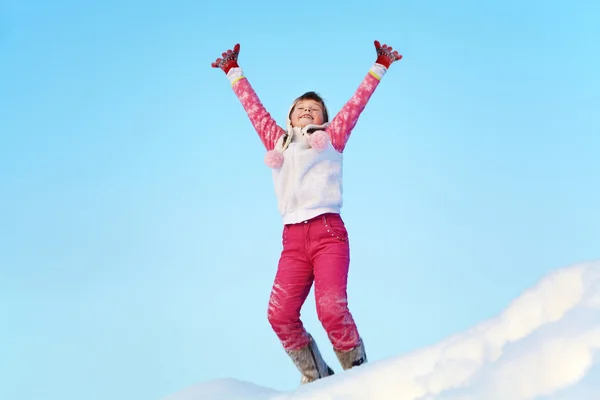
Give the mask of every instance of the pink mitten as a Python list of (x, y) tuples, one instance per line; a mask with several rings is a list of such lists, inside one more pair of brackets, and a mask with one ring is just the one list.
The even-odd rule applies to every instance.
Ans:
[(380, 64), (388, 68), (389, 68), (392, 63), (398, 60), (402, 59), (402, 55), (401, 55), (391, 47), (385, 44), (382, 46), (378, 41), (374, 41), (375, 46), (377, 55), (376, 63)]
[(235, 68), (239, 67), (237, 61), (240, 49), (240, 45), (236, 44), (232, 50), (227, 50), (227, 52), (222, 53), (222, 58), (218, 58), (210, 65), (214, 68), (219, 68), (223, 70), (227, 74), (231, 68)]

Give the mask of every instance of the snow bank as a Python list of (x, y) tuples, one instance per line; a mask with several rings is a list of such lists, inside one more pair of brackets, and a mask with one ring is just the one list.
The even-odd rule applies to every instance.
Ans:
[(164, 400), (385, 400), (589, 400), (600, 398), (600, 261), (576, 265), (553, 272), (519, 297), (500, 315), (439, 343), (404, 356), (369, 363), (355, 369), (303, 386), (292, 392), (279, 392), (252, 384), (231, 379), (207, 382), (168, 397)]

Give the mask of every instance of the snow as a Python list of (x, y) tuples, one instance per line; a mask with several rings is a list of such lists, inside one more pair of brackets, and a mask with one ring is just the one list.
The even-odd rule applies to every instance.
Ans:
[(371, 362), (360, 367), (302, 386), (291, 392), (281, 392), (233, 379), (226, 379), (206, 382), (170, 396), (163, 400), (305, 400), (481, 400), (596, 400), (600, 398), (600, 272), (600, 261), (574, 265), (554, 271), (516, 299), (499, 316), (483, 322), (462, 333), (447, 338), (439, 343), (406, 355)]

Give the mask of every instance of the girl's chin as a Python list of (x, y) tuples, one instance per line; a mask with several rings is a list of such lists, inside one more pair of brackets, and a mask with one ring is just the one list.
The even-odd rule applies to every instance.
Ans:
[(312, 119), (304, 118), (299, 120), (298, 124), (300, 127), (304, 127), (310, 124), (312, 124), (314, 123)]

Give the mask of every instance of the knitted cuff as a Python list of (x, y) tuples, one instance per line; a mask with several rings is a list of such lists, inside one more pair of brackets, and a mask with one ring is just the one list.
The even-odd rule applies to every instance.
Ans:
[(381, 80), (387, 71), (386, 67), (380, 64), (376, 63), (374, 63), (371, 68), (370, 67), (369, 73), (375, 77), (376, 79)]
[(244, 77), (243, 72), (243, 70), (239, 67), (234, 67), (236, 68), (231, 68), (227, 74), (227, 78), (228, 78), (232, 86), (239, 80), (243, 78)]

